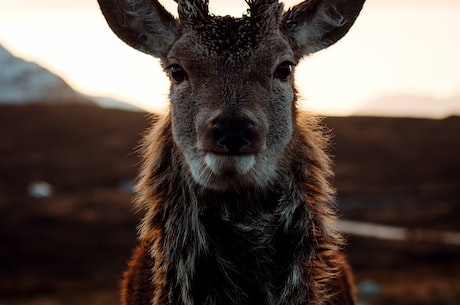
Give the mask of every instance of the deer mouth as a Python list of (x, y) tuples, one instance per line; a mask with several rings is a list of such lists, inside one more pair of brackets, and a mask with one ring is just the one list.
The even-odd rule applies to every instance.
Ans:
[(258, 154), (243, 154), (231, 155), (219, 154), (209, 151), (199, 155), (195, 155), (195, 158), (191, 158), (187, 160), (192, 176), (197, 183), (207, 188), (217, 191), (225, 191), (231, 189), (240, 189), (261, 188), (266, 186), (277, 176), (277, 166), (266, 158)]
[(232, 155), (230, 156), (211, 153), (207, 153), (204, 158), (204, 161), (206, 165), (211, 171), (215, 176), (228, 177), (232, 177), (240, 175), (246, 175), (254, 166), (256, 162), (255, 155)]
[(197, 182), (208, 188), (218, 191), (224, 191), (230, 189), (238, 189), (250, 187), (257, 183), (255, 178), (257, 170), (255, 168), (257, 164), (256, 155), (252, 154), (236, 155), (225, 155), (208, 152), (204, 154), (199, 172), (195, 172), (194, 176)]

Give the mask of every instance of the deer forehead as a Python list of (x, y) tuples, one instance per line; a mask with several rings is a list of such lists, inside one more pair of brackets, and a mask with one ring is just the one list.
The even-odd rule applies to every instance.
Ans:
[(227, 16), (216, 16), (211, 18), (205, 23), (201, 29), (197, 29), (200, 33), (200, 42), (210, 50), (220, 53), (234, 54), (237, 53), (247, 53), (254, 49), (258, 41), (262, 38), (261, 31), (261, 27), (254, 20), (245, 17), (241, 18), (234, 18)]
[(210, 65), (214, 64), (229, 69), (228, 64), (240, 68), (250, 65), (256, 66), (262, 63), (266, 68), (267, 64), (274, 65), (281, 59), (293, 61), (293, 53), (288, 43), (281, 35), (278, 30), (274, 30), (267, 32), (266, 27), (258, 21), (248, 17), (236, 18), (228, 16), (213, 16), (208, 19), (203, 24), (197, 25), (193, 29), (183, 33), (169, 53), (168, 59), (178, 59), (182, 61), (187, 61), (192, 67), (195, 62), (198, 66), (204, 62)]

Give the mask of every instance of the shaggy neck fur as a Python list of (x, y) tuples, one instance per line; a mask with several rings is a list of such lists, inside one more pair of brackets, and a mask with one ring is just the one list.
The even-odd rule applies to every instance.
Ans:
[(316, 123), (310, 117), (308, 126), (297, 123), (292, 140), (286, 149), (278, 178), (268, 189), (221, 193), (204, 189), (193, 181), (181, 153), (173, 142), (170, 116), (166, 116), (157, 123), (145, 140), (143, 172), (138, 186), (137, 204), (147, 212), (140, 229), (140, 237), (149, 253), (153, 294), (149, 304), (184, 304), (254, 305), (271, 304), (333, 304), (334, 297), (331, 293), (331, 283), (339, 276), (337, 253), (341, 237), (328, 225), (333, 217), (331, 206), (333, 193), (328, 183), (330, 174), (329, 160), (323, 150), (325, 143)]

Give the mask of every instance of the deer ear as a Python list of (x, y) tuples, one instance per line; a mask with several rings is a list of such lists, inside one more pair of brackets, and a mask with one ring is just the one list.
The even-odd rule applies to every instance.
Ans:
[(99, 5), (104, 16), (113, 32), (122, 40), (130, 46), (138, 50), (159, 58), (165, 58), (170, 47), (174, 42), (178, 28), (178, 22), (157, 0), (138, 0), (134, 1), (124, 0), (98, 0)]
[(289, 9), (283, 16), (280, 26), (281, 30), (288, 38), (296, 56), (299, 59), (304, 56), (318, 51), (327, 47), (335, 43), (345, 35), (354, 23), (362, 8), (365, 0), (307, 0)]

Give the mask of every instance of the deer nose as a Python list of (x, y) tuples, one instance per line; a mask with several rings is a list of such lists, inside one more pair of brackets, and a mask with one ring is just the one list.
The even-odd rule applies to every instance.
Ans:
[(238, 118), (229, 118), (225, 119), (217, 119), (213, 121), (212, 126), (214, 142), (224, 154), (233, 155), (240, 154), (245, 152), (245, 148), (249, 148), (253, 142), (254, 132), (254, 123), (248, 119)]

